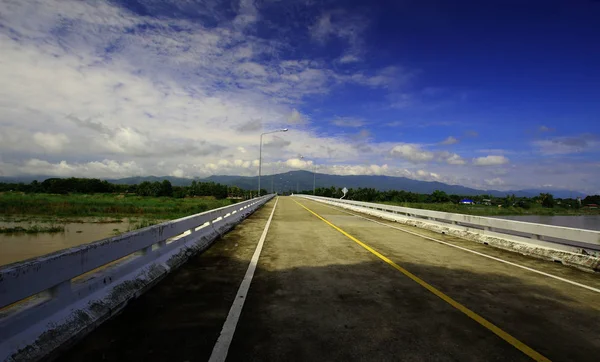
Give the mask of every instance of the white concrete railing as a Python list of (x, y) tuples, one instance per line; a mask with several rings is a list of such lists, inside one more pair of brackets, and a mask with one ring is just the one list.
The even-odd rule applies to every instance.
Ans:
[(124, 307), (128, 301), (138, 296), (157, 282), (169, 272), (184, 263), (192, 255), (207, 248), (215, 239), (244, 219), (275, 195), (268, 195), (149, 227), (21, 262), (0, 267), (0, 360), (36, 360), (48, 355), (64, 344), (88, 332)]
[(305, 195), (296, 195), (298, 196), (358, 211), (365, 211), (376, 216), (384, 216), (391, 213), (396, 217), (436, 224), (448, 228), (479, 233), (485, 235), (534, 244), (539, 246), (577, 253), (588, 253), (600, 256), (600, 232), (596, 231), (564, 227), (502, 219), (418, 209), (374, 203), (347, 200)]

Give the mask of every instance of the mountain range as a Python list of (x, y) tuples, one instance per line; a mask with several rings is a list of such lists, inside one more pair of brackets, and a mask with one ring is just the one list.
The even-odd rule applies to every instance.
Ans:
[[(488, 194), (498, 197), (514, 194), (518, 197), (532, 197), (544, 193), (550, 193), (559, 198), (583, 197), (587, 195), (577, 191), (563, 190), (533, 189), (501, 191), (495, 190), (482, 190), (432, 181), (422, 181), (401, 177), (374, 175), (334, 175), (317, 173), (314, 179), (317, 187), (327, 187), (331, 186), (353, 188), (372, 188), (383, 191), (390, 190), (402, 190), (419, 193), (429, 194), (436, 190), (444, 191), (449, 194), (468, 195), (475, 195)], [(168, 180), (175, 186), (189, 186), (193, 180), (200, 182), (214, 182), (251, 190), (258, 188), (258, 176), (236, 176), (214, 175), (206, 178), (198, 178), (194, 179), (169, 176), (141, 176), (106, 180), (112, 183), (121, 184), (136, 184), (146, 181), (150, 182)], [(313, 190), (313, 173), (308, 171), (290, 171), (285, 173), (265, 176), (261, 177), (261, 188), (276, 192), (304, 190)], [(49, 176), (27, 176), (25, 177), (0, 177), (0, 182), (30, 182), (34, 180), (42, 181)]]

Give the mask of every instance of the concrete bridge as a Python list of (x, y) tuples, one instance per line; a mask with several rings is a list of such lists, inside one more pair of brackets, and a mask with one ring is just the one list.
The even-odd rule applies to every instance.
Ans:
[(321, 198), (268, 196), (253, 200), (0, 269), (0, 355), (0, 359), (15, 360), (54, 358), (63, 361), (281, 361), (337, 361), (341, 360), (402, 361), (518, 361), (522, 360), (597, 361), (600, 355), (600, 280), (597, 273), (600, 232), (581, 230)]

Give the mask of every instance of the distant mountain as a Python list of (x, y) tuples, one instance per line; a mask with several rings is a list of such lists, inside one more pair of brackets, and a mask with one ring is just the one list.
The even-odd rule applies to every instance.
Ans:
[[(532, 197), (543, 193), (552, 193), (556, 198), (584, 197), (587, 195), (578, 191), (537, 189), (508, 191), (488, 190), (480, 190), (457, 185), (451, 185), (439, 182), (420, 181), (402, 177), (370, 175), (351, 175), (345, 176), (316, 173), (316, 187), (327, 187), (331, 186), (353, 188), (363, 187), (374, 188), (382, 191), (391, 190), (402, 190), (429, 194), (436, 190), (444, 191), (449, 194), (468, 195), (475, 195), (488, 194), (499, 197), (514, 194), (519, 197)], [(261, 187), (271, 192), (271, 183), (273, 183), (273, 191), (313, 190), (313, 173), (306, 171), (291, 171), (286, 173), (270, 176), (263, 176), (261, 180)], [(232, 176), (221, 176), (215, 175), (198, 181), (209, 181), (236, 186), (246, 189), (253, 189), (258, 187), (258, 177)]]
[[(488, 194), (499, 197), (514, 194), (519, 197), (532, 197), (544, 193), (552, 193), (556, 198), (585, 197), (584, 193), (566, 190), (533, 189), (509, 191), (487, 190), (480, 190), (457, 185), (451, 185), (439, 182), (420, 181), (401, 177), (370, 175), (352, 175), (342, 176), (316, 173), (316, 187), (327, 187), (331, 186), (353, 188), (364, 187), (377, 189), (382, 191), (391, 190), (401, 190), (429, 194), (436, 190), (444, 191), (449, 194), (468, 195), (475, 195)], [(194, 179), (169, 176), (143, 176), (118, 179), (107, 179), (110, 183), (123, 184), (138, 184), (145, 181), (153, 182), (167, 179), (175, 186), (189, 186), (193, 180), (201, 182), (212, 182), (235, 186), (245, 189), (252, 190), (258, 188), (258, 176), (236, 176), (214, 175), (202, 179), (198, 178)], [(313, 173), (306, 171), (291, 171), (286, 173), (265, 176), (261, 177), (261, 188), (277, 192), (303, 190), (313, 190)], [(43, 181), (49, 176), (26, 176), (24, 177), (0, 177), (0, 182), (30, 182), (34, 180)]]
[(164, 176), (160, 177), (156, 176), (136, 176), (132, 177), (117, 179), (107, 179), (108, 182), (116, 184), (124, 184), (129, 185), (138, 184), (145, 181), (152, 182), (156, 181), (161, 182), (164, 180), (168, 180), (174, 186), (189, 186), (193, 180), (188, 178), (182, 178), (171, 176)]

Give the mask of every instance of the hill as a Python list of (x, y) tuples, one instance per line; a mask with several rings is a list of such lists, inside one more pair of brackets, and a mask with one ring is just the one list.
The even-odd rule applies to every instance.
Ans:
[[(339, 187), (356, 188), (360, 187), (372, 188), (383, 191), (390, 190), (402, 190), (420, 193), (429, 194), (436, 190), (444, 191), (449, 194), (470, 195), (490, 194), (494, 196), (501, 197), (511, 193), (519, 197), (533, 197), (543, 192), (552, 193), (556, 198), (583, 197), (587, 195), (578, 191), (562, 190), (536, 189), (502, 191), (494, 190), (480, 190), (457, 185), (451, 185), (439, 182), (420, 181), (402, 177), (371, 175), (335, 175), (316, 173), (316, 187), (328, 187), (332, 186)], [(144, 181), (161, 181), (167, 179), (175, 186), (188, 186), (194, 180), (202, 182), (213, 182), (252, 190), (258, 187), (258, 176), (238, 176), (214, 175), (206, 178), (198, 178), (194, 179), (169, 176), (142, 176), (117, 179), (107, 179), (110, 183), (123, 184), (138, 184)], [(285, 173), (265, 176), (261, 177), (261, 187), (269, 191), (277, 192), (303, 190), (313, 190), (313, 173), (308, 171), (291, 171)], [(49, 176), (28, 176), (26, 177), (0, 177), (0, 182), (30, 182), (35, 179), (41, 182)]]

